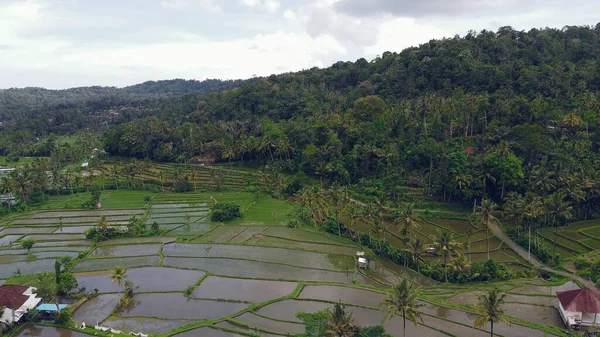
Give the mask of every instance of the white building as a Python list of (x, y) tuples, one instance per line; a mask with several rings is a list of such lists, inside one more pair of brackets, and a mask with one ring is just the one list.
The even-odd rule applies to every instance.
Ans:
[(0, 324), (9, 327), (14, 323), (18, 323), (22, 318), (26, 314), (33, 309), (36, 308), (41, 301), (33, 292), (36, 289), (32, 287), (13, 285), (2, 285), (0, 288), (0, 307), (5, 308), (0, 318)]
[(579, 327), (600, 326), (600, 294), (588, 289), (578, 289), (574, 290), (557, 292), (557, 296), (559, 301), (559, 312), (565, 324), (568, 328), (578, 329)]

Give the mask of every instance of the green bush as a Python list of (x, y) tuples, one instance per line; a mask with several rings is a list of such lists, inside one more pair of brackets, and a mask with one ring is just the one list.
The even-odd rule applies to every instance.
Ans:
[(213, 206), (211, 210), (211, 221), (220, 222), (226, 222), (242, 216), (240, 208), (238, 204), (230, 202), (225, 202), (223, 203), (218, 203)]
[(70, 327), (72, 323), (72, 313), (70, 309), (66, 308), (59, 311), (55, 318), (55, 323), (62, 326), (66, 327)]

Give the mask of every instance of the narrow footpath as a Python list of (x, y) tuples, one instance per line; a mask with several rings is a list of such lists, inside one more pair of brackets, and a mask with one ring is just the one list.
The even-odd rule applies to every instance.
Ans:
[(496, 224), (490, 224), (490, 228), (494, 234), (498, 237), (505, 243), (510, 246), (513, 250), (525, 260), (530, 262), (533, 266), (541, 270), (550, 272), (567, 277), (571, 278), (580, 282), (588, 288), (597, 292), (600, 292), (594, 283), (590, 281), (568, 272), (556, 270), (546, 266), (535, 259), (534, 257), (528, 258), (528, 253), (521, 246), (517, 244), (508, 237), (505, 234)]

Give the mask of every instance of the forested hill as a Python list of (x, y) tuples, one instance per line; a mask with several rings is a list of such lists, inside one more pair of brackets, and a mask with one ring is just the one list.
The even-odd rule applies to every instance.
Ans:
[(231, 88), (241, 83), (241, 81), (224, 81), (213, 79), (202, 81), (177, 79), (173, 80), (151, 81), (122, 88), (94, 86), (90, 87), (82, 87), (63, 90), (52, 90), (32, 87), (20, 89), (13, 88), (9, 89), (0, 89), (0, 121), (11, 119), (17, 120), (28, 117), (30, 113), (39, 113), (63, 109), (67, 107), (75, 107), (85, 110), (99, 109), (119, 104), (129, 104), (133, 101), (139, 101), (151, 99), (157, 99), (180, 96), (192, 93), (197, 94), (205, 94), (213, 91)]
[[(106, 150), (112, 154), (166, 161), (184, 161), (195, 156), (213, 157), (223, 161), (266, 162), (292, 173), (299, 172), (354, 186), (363, 193), (405, 198), (405, 187), (420, 187), (436, 199), (471, 202), (487, 195), (500, 203), (507, 198), (535, 198), (539, 202), (549, 195), (573, 204), (575, 217), (599, 216), (600, 137), (598, 115), (600, 108), (600, 25), (593, 27), (516, 31), (508, 27), (442, 40), (437, 40), (397, 53), (386, 52), (372, 61), (339, 62), (326, 69), (313, 69), (244, 82), (234, 89), (165, 99), (152, 111), (110, 124), (104, 138)], [(1, 151), (12, 151), (6, 145)]]

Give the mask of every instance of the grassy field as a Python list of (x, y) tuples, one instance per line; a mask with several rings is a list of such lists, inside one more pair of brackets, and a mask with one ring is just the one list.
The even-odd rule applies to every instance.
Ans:
[[(86, 256), (78, 259), (74, 270), (81, 286), (99, 289), (99, 296), (88, 300), (75, 311), (75, 321), (101, 325), (128, 332), (143, 332), (158, 336), (195, 336), (207, 334), (246, 336), (258, 333), (269, 337), (304, 332), (295, 312), (321, 310), (341, 301), (347, 305), (346, 310), (354, 313), (360, 325), (384, 324), (392, 336), (403, 336), (401, 318), (386, 320), (386, 313), (377, 307), (379, 301), (399, 278), (407, 278), (424, 287), (424, 324), (407, 326), (407, 335), (440, 336), (467, 336), (484, 335), (482, 331), (473, 328), (471, 299), (481, 290), (499, 288), (520, 292), (524, 286), (538, 287), (510, 301), (516, 311), (531, 311), (524, 303), (535, 303), (555, 285), (532, 280), (503, 282), (497, 284), (443, 285), (411, 270), (378, 258), (368, 249), (365, 254), (372, 261), (368, 272), (356, 268), (355, 252), (360, 249), (355, 242), (311, 228), (292, 228), (287, 226), (287, 216), (294, 207), (284, 201), (244, 192), (158, 193), (123, 190), (101, 192), (102, 209), (90, 211), (81, 208), (81, 204), (90, 197), (88, 193), (53, 197), (45, 207), (1, 219), (0, 228), (0, 283), (36, 285), (30, 274), (54, 270), (54, 258), (61, 256), (77, 257), (80, 252), (86, 252)], [(104, 215), (116, 226), (134, 214), (147, 217), (147, 224), (160, 221), (160, 236), (111, 240), (103, 242), (96, 247), (80, 233)], [(541, 314), (513, 317), (511, 328), (498, 328), (501, 335), (541, 336), (544, 332), (563, 337), (565, 333), (556, 328), (556, 322)], [(122, 290), (109, 280), (110, 271), (118, 265), (126, 267), (131, 280), (138, 286), (133, 308), (117, 313), (115, 307)], [(465, 232), (471, 225), (468, 221), (452, 219), (429, 219), (423, 222), (419, 234), (423, 239), (443, 228), (453, 231), (461, 242), (466, 240)], [(210, 208), (216, 202), (237, 202), (243, 210), (243, 218), (227, 223), (213, 223), (207, 217)], [(490, 243), (492, 259), (508, 263), (522, 263), (511, 250), (492, 237)], [(472, 238), (472, 255), (474, 260), (487, 259), (485, 229), (476, 228)], [(72, 333), (53, 328), (27, 326), (17, 337), (33, 335), (48, 336)], [(40, 239), (29, 254), (20, 247), (20, 241), (28, 237)], [(438, 318), (438, 312), (447, 313), (442, 320)], [(91, 328), (84, 333), (98, 333)], [(22, 276), (13, 276), (18, 269)], [(552, 313), (545, 307), (543, 313)], [(548, 301), (556, 299), (548, 295)]]

